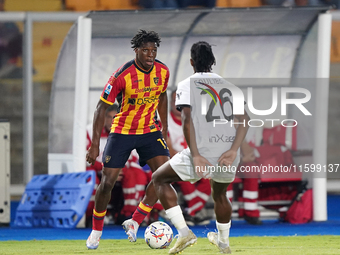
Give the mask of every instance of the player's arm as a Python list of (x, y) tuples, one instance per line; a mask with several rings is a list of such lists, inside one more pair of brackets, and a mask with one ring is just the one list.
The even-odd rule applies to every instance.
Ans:
[(206, 159), (202, 156), (200, 154), (197, 145), (196, 140), (195, 129), (191, 116), (191, 107), (189, 106), (182, 106), (181, 109), (181, 113), (182, 123), (183, 133), (190, 150), (192, 156), (195, 169), (195, 170), (198, 175), (199, 176), (203, 178), (207, 178), (209, 173), (210, 172), (204, 172), (203, 170), (206, 165), (211, 165), (211, 163)]
[(107, 109), (110, 105), (101, 100), (99, 100), (96, 109), (94, 113), (93, 124), (93, 132), (91, 144), (90, 148), (88, 150), (86, 157), (87, 162), (91, 164), (94, 164), (99, 154), (99, 150), (100, 138), (103, 127), (104, 125), (106, 108)]
[(187, 143), (190, 149), (191, 153), (191, 154), (193, 157), (198, 156), (200, 155), (197, 146), (195, 137), (195, 131), (192, 120), (191, 115), (191, 107), (189, 106), (181, 106), (181, 111), (182, 127), (184, 136)]
[(243, 124), (239, 124), (236, 130), (236, 135), (231, 147), (228, 151), (224, 152), (220, 157), (218, 161), (220, 165), (224, 165), (227, 166), (231, 165), (234, 161), (237, 155), (237, 152), (243, 142), (249, 127), (248, 125), (249, 117), (245, 110), (243, 115), (237, 115), (237, 122)]
[[(94, 164), (87, 164), (87, 166), (86, 170), (95, 170), (97, 172), (97, 176), (99, 174), (102, 169), (102, 163), (96, 160)], [(91, 145), (91, 141), (92, 141), (90, 134), (89, 136), (89, 132), (87, 132), (87, 143), (86, 150), (90, 150), (89, 149)]]
[(179, 152), (177, 151), (173, 148), (170, 136), (168, 136), (167, 143), (168, 148), (169, 150), (170, 158), (171, 158), (177, 153)]
[(159, 102), (158, 107), (157, 109), (161, 120), (162, 126), (162, 134), (164, 139), (167, 140), (168, 126), (168, 119), (167, 121), (168, 113), (168, 102), (167, 95), (166, 91), (162, 93), (161, 93), (159, 97)]

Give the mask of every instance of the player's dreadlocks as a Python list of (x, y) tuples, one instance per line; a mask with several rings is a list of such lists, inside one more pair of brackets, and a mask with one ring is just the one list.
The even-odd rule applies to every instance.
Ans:
[(159, 36), (158, 33), (157, 33), (153, 31), (146, 31), (141, 29), (131, 40), (132, 48), (135, 49), (141, 46), (145, 43), (149, 42), (153, 42), (156, 43), (157, 47), (159, 47), (161, 41)]
[(191, 57), (194, 62), (194, 67), (197, 73), (198, 72), (207, 72), (211, 71), (213, 65), (217, 64), (216, 63), (214, 55), (212, 51), (211, 45), (204, 41), (200, 41), (198, 42), (193, 44), (191, 48)]

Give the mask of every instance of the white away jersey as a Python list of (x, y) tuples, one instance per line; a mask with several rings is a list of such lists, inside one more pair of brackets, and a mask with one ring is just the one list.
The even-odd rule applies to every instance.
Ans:
[(235, 85), (228, 82), (220, 76), (214, 73), (196, 73), (179, 83), (176, 93), (176, 106), (179, 107), (182, 105), (190, 105), (192, 110), (191, 115), (195, 129), (197, 146), (200, 154), (209, 160), (213, 165), (217, 165), (217, 161), (221, 154), (230, 149), (231, 146), (235, 138), (236, 132), (234, 125), (230, 125), (233, 119), (232, 109), (233, 99), (230, 88)]

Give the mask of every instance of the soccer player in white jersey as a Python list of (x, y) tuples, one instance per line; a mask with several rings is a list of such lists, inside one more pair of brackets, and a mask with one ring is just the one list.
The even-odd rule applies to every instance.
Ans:
[[(170, 250), (169, 254), (176, 254), (197, 241), (197, 237), (187, 226), (181, 209), (177, 202), (177, 195), (170, 183), (178, 181), (189, 181), (193, 183), (203, 178), (210, 178), (213, 199), (215, 204), (215, 208), (217, 233), (211, 232), (207, 234), (210, 242), (217, 246), (221, 253), (231, 253), (229, 245), (229, 234), (232, 209), (229, 201), (226, 196), (226, 190), (228, 186), (234, 179), (236, 171), (218, 171), (218, 167), (225, 169), (235, 169), (239, 163), (239, 148), (247, 133), (249, 117), (245, 111), (242, 115), (233, 116), (232, 109), (233, 98), (228, 86), (235, 86), (226, 81), (220, 76), (211, 72), (215, 59), (210, 45), (206, 42), (201, 41), (192, 45), (190, 62), (194, 70), (194, 74), (178, 84), (176, 103), (177, 108), (181, 111), (183, 131), (186, 140), (189, 147), (178, 153), (154, 172), (153, 179), (155, 189), (168, 217), (176, 228), (179, 234), (178, 240)], [(216, 104), (208, 105), (206, 114), (201, 114), (203, 102), (197, 100), (197, 92), (199, 97), (204, 94), (206, 100), (216, 101)], [(218, 114), (225, 124), (228, 119), (228, 125), (213, 125)], [(236, 127), (229, 123), (233, 121), (240, 124)], [(216, 166), (208, 171), (206, 166)]]

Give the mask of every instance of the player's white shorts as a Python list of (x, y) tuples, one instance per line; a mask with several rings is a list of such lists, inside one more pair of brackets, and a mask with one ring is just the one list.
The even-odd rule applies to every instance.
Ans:
[[(196, 173), (194, 168), (191, 154), (189, 147), (188, 149), (183, 150), (172, 157), (169, 162), (171, 166), (180, 178), (184, 181), (189, 181), (192, 183), (196, 182), (201, 179)], [(240, 159), (239, 154), (233, 163), (231, 167), (223, 167), (217, 166), (209, 169), (210, 173), (210, 178), (217, 182), (222, 183), (230, 183), (234, 181), (237, 168), (239, 164)], [(214, 165), (217, 164), (218, 157), (216, 158), (205, 158)]]

